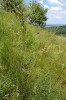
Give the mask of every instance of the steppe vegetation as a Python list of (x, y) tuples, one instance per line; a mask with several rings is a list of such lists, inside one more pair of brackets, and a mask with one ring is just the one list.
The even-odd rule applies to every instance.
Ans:
[[(29, 24), (22, 19), (23, 20), (19, 19), (24, 17), (15, 16), (14, 12), (13, 12), (2, 10), (0, 12), (0, 100), (66, 100), (66, 37), (61, 36), (57, 35), (53, 32), (49, 32), (45, 29), (44, 29), (39, 26), (35, 26), (31, 24)], [(24, 23), (22, 22), (24, 21)]]

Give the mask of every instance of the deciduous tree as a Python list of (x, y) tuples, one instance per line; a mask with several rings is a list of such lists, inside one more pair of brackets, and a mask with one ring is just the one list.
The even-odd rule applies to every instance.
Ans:
[(29, 10), (29, 19), (31, 23), (34, 23), (39, 25), (40, 26), (44, 25), (47, 19), (46, 14), (48, 9), (44, 9), (39, 3), (35, 2), (34, 2), (30, 5)]

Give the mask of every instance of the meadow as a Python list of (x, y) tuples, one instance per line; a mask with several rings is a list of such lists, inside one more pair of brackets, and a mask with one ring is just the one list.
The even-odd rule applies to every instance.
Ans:
[(48, 32), (51, 31), (49, 32), (53, 32), (57, 34), (58, 35), (66, 36), (66, 26), (62, 25), (63, 26), (58, 25), (60, 26), (53, 26), (45, 28)]
[(40, 28), (38, 25), (37, 27), (32, 25), (25, 22), (24, 28), (21, 24), (19, 17), (16, 17), (15, 14), (3, 11), (1, 12), (0, 13), (0, 100), (66, 100), (66, 37), (58, 35), (56, 35), (54, 31), (47, 31), (46, 29)]

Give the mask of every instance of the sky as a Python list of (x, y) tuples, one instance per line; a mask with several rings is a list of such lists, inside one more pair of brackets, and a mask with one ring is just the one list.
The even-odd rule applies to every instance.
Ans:
[[(45, 8), (48, 8), (48, 11), (46, 17), (47, 15), (48, 21), (47, 19), (47, 24), (66, 24), (66, 0), (35, 0), (38, 2)], [(25, 0), (26, 3), (33, 1), (34, 0)]]

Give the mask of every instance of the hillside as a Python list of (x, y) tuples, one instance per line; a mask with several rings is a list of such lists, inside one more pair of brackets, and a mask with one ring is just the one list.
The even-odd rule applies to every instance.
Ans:
[(3, 11), (1, 12), (0, 13), (0, 100), (66, 100), (66, 37), (55, 35), (55, 33), (46, 31), (46, 29), (43, 29), (39, 27), (36, 27), (30, 24), (27, 24), (25, 21), (25, 27), (21, 26), (21, 23), (18, 17), (15, 16), (15, 15), (8, 12)]

